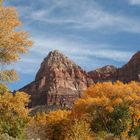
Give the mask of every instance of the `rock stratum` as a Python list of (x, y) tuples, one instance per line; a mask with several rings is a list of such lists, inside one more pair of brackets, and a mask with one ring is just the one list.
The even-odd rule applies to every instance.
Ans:
[(40, 105), (53, 105), (68, 106), (72, 106), (72, 105), (77, 98), (81, 97), (83, 93), (91, 84), (99, 82), (110, 81), (114, 81), (112, 82), (119, 80), (125, 83), (127, 82), (134, 81), (140, 81), (140, 51), (135, 54), (130, 60), (129, 62), (122, 67), (121, 68), (117, 68), (111, 65), (108, 65), (89, 72), (84, 71), (81, 67), (77, 65), (72, 61), (70, 60), (60, 52), (56, 50), (49, 53), (49, 54), (44, 60), (41, 64), (39, 71), (37, 73), (34, 81), (20, 89), (20, 91), (23, 91), (31, 95), (31, 101), (29, 105), (30, 107), (34, 107)]

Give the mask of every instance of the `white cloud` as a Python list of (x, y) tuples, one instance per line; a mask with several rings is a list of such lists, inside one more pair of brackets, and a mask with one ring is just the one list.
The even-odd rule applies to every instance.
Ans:
[[(111, 12), (112, 8), (108, 7), (101, 7), (104, 5), (99, 5), (97, 0), (79, 0), (41, 0), (38, 2), (34, 2), (34, 0), (31, 0), (24, 4), (21, 2), (16, 1), (14, 2), (10, 1), (6, 1), (10, 6), (13, 5), (17, 7), (20, 14), (21, 19), (24, 24), (24, 28), (33, 36), (34, 44), (27, 55), (23, 55), (20, 61), (10, 66), (11, 68), (15, 68), (20, 74), (24, 76), (23, 80), (31, 78), (29, 77), (34, 77), (38, 70), (43, 59), (47, 56), (48, 52), (57, 49), (61, 51), (71, 59), (77, 64), (88, 71), (101, 67), (108, 64), (114, 64), (118, 65), (123, 63), (125, 64), (131, 57), (134, 52), (127, 51), (121, 51), (121, 48), (117, 50), (117, 46), (112, 46), (109, 42), (115, 43), (118, 39), (114, 40), (114, 36), (118, 38), (118, 34), (113, 35), (113, 40), (110, 33), (119, 32), (140, 33), (140, 25), (139, 27), (140, 20), (137, 15), (132, 17), (131, 15), (127, 14), (122, 14), (126, 9), (118, 9), (118, 12)], [(140, 0), (126, 0), (129, 4), (134, 5), (140, 5)], [(102, 31), (106, 31), (109, 37), (102, 38), (107, 34), (101, 34), (102, 36), (98, 36)], [(123, 43), (124, 38), (116, 43), (118, 44)], [(101, 39), (105, 43), (99, 42)], [(136, 40), (133, 37), (131, 41)], [(93, 42), (94, 39), (98, 41), (97, 42)], [(108, 38), (107, 42), (104, 40)], [(96, 30), (97, 31), (97, 38), (96, 35)], [(129, 48), (129, 45), (125, 48)], [(127, 39), (125, 43), (127, 44)], [(81, 37), (85, 37), (84, 39)]]
[[(26, 14), (22, 15), (27, 17), (34, 22), (38, 21), (43, 22), (47, 24), (61, 24), (68, 25), (67, 27), (75, 30), (76, 29), (80, 29), (80, 30), (84, 29), (88, 29), (92, 30), (96, 29), (105, 28), (107, 27), (113, 29), (111, 30), (120, 31), (124, 31), (129, 32), (140, 33), (140, 25), (139, 27), (140, 20), (136, 18), (124, 15), (122, 15), (116, 12), (117, 13), (112, 13), (104, 9), (94, 1), (90, 2), (89, 2), (85, 0), (82, 1), (78, 0), (71, 0), (71, 2), (68, 1), (70, 0), (59, 0), (61, 1), (55, 0), (51, 0), (53, 1), (51, 6), (42, 6), (42, 8), (37, 10), (30, 7), (27, 8), (27, 5), (25, 8), (21, 7), (18, 8), (21, 10), (26, 8)], [(140, 4), (140, 0), (129, 0), (130, 5), (131, 4)], [(55, 11), (57, 10), (58, 12)]]
[[(65, 38), (47, 38), (47, 40), (44, 39), (34, 38), (35, 42), (35, 46), (32, 48), (31, 49), (29, 54), (27, 55), (22, 56), (21, 61), (12, 66), (19, 72), (25, 74), (35, 74), (38, 70), (42, 61), (46, 57), (50, 50), (51, 51), (57, 49), (59, 50), (67, 56), (76, 63), (80, 65), (82, 67), (87, 68), (87, 70), (91, 70), (91, 68), (93, 68), (100, 67), (104, 65), (102, 61), (105, 59), (112, 60), (118, 62), (127, 62), (130, 58), (132, 56), (133, 52), (125, 51), (121, 51), (112, 49), (111, 50), (112, 46), (106, 44), (102, 44), (94, 43), (92, 45), (90, 44), (85, 44), (81, 42), (69, 40)], [(106, 66), (108, 63), (109, 62), (106, 62)]]
[(134, 5), (139, 5), (140, 7), (140, 0), (129, 0), (129, 4)]
[[(52, 16), (51, 15), (56, 7), (59, 8), (57, 4), (55, 7), (54, 9), (54, 7), (50, 8), (50, 9), (47, 15), (45, 13), (47, 13), (47, 10), (44, 9), (39, 12), (44, 13), (42, 16), (39, 16), (38, 20), (41, 20), (45, 22), (56, 24), (70, 24), (71, 28), (78, 28), (93, 29), (97, 29), (103, 27), (110, 27), (114, 29), (119, 30), (130, 32), (135, 32), (140, 33), (140, 28), (139, 23), (140, 21), (137, 19), (132, 18), (134, 17), (126, 17), (128, 16), (108, 12), (104, 10), (98, 5), (94, 2), (91, 7), (87, 4), (83, 3), (79, 6), (76, 2), (70, 5), (69, 6), (69, 11), (68, 9), (64, 9), (64, 12), (66, 12), (70, 15), (66, 16), (66, 15), (58, 17)], [(131, 3), (136, 4), (140, 4), (140, 0), (131, 0)], [(33, 16), (36, 15), (36, 12), (34, 12), (32, 17), (37, 19), (37, 16)], [(70, 13), (72, 14), (69, 14)], [(114, 27), (116, 28), (113, 28)]]
[[(44, 22), (45, 28), (41, 31), (45, 33), (46, 36), (47, 32), (47, 24), (56, 24), (56, 28), (58, 24), (67, 25), (68, 28), (73, 29), (70, 31), (81, 30), (91, 30), (98, 29), (102, 30), (102, 26), (104, 28), (110, 27), (112, 30), (119, 31), (124, 31), (129, 32), (140, 33), (140, 25), (139, 27), (140, 20), (128, 16), (115, 13), (111, 13), (105, 10), (99, 5), (93, 1), (91, 3), (86, 0), (70, 0), (72, 1), (66, 0), (40, 0), (47, 3), (51, 1), (52, 2), (51, 6), (42, 5), (41, 9), (37, 9), (31, 6), (26, 6), (24, 9), (24, 6), (17, 8), (20, 10), (23, 17), (29, 19), (27, 22), (31, 22), (36, 23), (38, 20), (40, 23)], [(65, 35), (57, 37), (51, 37), (46, 39), (40, 37), (40, 34), (36, 34), (36, 37), (33, 38), (35, 46), (31, 50), (28, 57), (24, 56), (23, 57), (20, 62), (15, 65), (21, 73), (25, 69), (24, 73), (31, 73), (37, 71), (40, 64), (43, 59), (47, 55), (50, 50), (58, 49), (67, 55), (77, 63), (87, 63), (88, 66), (90, 61), (91, 62), (97, 61), (97, 59), (107, 59), (112, 60), (118, 62), (125, 62), (132, 56), (132, 52), (127, 51), (113, 50), (111, 45), (106, 44), (94, 43), (93, 44), (89, 43), (83, 43), (81, 39), (81, 41), (74, 41), (65, 37)], [(37, 27), (34, 28), (30, 29), (38, 31)], [(132, 2), (134, 3), (134, 0), (130, 0)], [(17, 67), (21, 67), (20, 69)], [(27, 68), (28, 65), (28, 70)]]
[(121, 15), (109, 13), (101, 10), (94, 10), (87, 13), (82, 17), (84, 17), (82, 22), (81, 20), (81, 25), (78, 25), (77, 28), (81, 28), (81, 27), (93, 29), (100, 29), (102, 27), (109, 27), (113, 29), (114, 30), (118, 31), (122, 31), (131, 32), (140, 33), (140, 28), (139, 23), (140, 21), (138, 19), (134, 19), (134, 18)]
[[(103, 44), (95, 43), (91, 44), (93, 45), (89, 44), (85, 44), (81, 42), (69, 40), (65, 38), (66, 39), (56, 38), (48, 38), (47, 40), (41, 39), (37, 39), (36, 37), (36, 45), (32, 50), (32, 51), (37, 52), (42, 55), (43, 55), (50, 50), (58, 49), (69, 56), (85, 57), (86, 56), (89, 60), (89, 57), (95, 57), (109, 59), (116, 61), (121, 61), (125, 62), (129, 59), (132, 54), (132, 52), (126, 51), (122, 51), (111, 49), (113, 47), (107, 44)], [(39, 50), (37, 48), (38, 46)]]

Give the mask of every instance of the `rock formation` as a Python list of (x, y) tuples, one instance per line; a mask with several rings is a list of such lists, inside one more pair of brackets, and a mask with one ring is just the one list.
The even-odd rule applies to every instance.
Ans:
[(31, 95), (31, 102), (29, 106), (32, 107), (39, 105), (57, 105), (64, 106), (69, 105), (67, 106), (72, 106), (73, 102), (83, 94), (83, 91), (87, 89), (91, 84), (99, 82), (110, 81), (115, 81), (119, 80), (125, 83), (133, 80), (134, 81), (140, 81), (140, 51), (135, 54), (130, 60), (127, 64), (120, 68), (117, 68), (111, 65), (108, 65), (103, 67), (87, 73), (83, 70), (82, 70), (80, 66), (77, 65), (61, 53), (58, 51), (53, 51), (49, 53), (49, 54), (43, 61), (34, 81), (21, 89), (20, 90), (26, 92)]
[(122, 81), (126, 83), (132, 81), (140, 81), (140, 51), (139, 51), (135, 54), (134, 54), (128, 63), (122, 67), (118, 69), (115, 75), (115, 79)]
[(99, 82), (110, 81), (114, 81), (114, 76), (117, 70), (117, 68), (111, 65), (106, 65), (108, 66), (105, 66), (101, 68), (99, 68), (93, 71), (88, 72), (88, 73), (95, 83)]
[(84, 90), (86, 90), (89, 85), (93, 82), (85, 71), (83, 70), (77, 65), (73, 62), (68, 59), (68, 58), (58, 51), (54, 51), (50, 52), (48, 56), (44, 59), (34, 81), (21, 89), (19, 90), (29, 93), (31, 96), (31, 100), (30, 107), (33, 107), (39, 105), (43, 105), (47, 104), (50, 105), (54, 104), (58, 104), (62, 106), (68, 105), (71, 106), (75, 100), (81, 96)]
[(132, 81), (140, 81), (140, 51), (137, 52), (137, 53), (133, 55), (129, 62), (120, 68), (117, 68), (113, 66), (106, 66), (102, 68), (100, 68), (96, 70), (92, 71), (88, 73), (95, 83), (97, 82), (110, 81), (117, 81), (117, 80), (121, 81), (125, 83)]

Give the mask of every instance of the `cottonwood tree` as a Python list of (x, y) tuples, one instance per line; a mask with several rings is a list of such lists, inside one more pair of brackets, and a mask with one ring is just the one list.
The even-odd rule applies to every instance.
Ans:
[[(29, 120), (28, 113), (29, 113), (29, 109), (27, 108), (26, 107), (29, 101), (29, 95), (26, 94), (22, 92), (17, 92), (14, 96), (10, 93), (7, 92), (2, 95), (1, 93), (0, 96), (0, 136), (4, 135), (5, 137), (6, 135), (11, 137), (14, 138), (22, 139), (25, 135), (24, 133), (24, 129), (26, 126)], [(1, 140), (1, 136), (0, 138)]]
[[(16, 72), (15, 70), (3, 70), (3, 66), (8, 65), (20, 59), (20, 54), (26, 53), (27, 52), (29, 47), (32, 46), (32, 42), (29, 38), (29, 36), (27, 32), (21, 30), (20, 28), (22, 24), (19, 18), (17, 10), (13, 7), (5, 7), (1, 4), (0, 7), (0, 63), (1, 67), (0, 74), (0, 83), (12, 81), (17, 79)], [(0, 2), (0, 3), (2, 3), (2, 0)]]
[(0, 0), (0, 4), (2, 7), (3, 0)]
[(24, 136), (24, 129), (28, 122), (28, 116), (29, 110), (27, 107), (29, 100), (29, 96), (26, 94), (22, 92), (16, 92), (14, 95), (8, 92), (8, 90), (6, 86), (5, 87), (6, 83), (17, 79), (16, 72), (15, 70), (10, 70), (2, 69), (2, 67), (6, 65), (10, 65), (11, 63), (15, 62), (20, 59), (20, 54), (26, 53), (27, 52), (29, 47), (32, 46), (32, 41), (30, 41), (29, 37), (27, 33), (27, 32), (20, 30), (20, 28), (22, 24), (20, 20), (19, 19), (18, 13), (14, 7), (4, 7), (2, 4), (2, 0), (0, 0), (0, 64), (1, 68), (0, 73), (0, 136), (3, 136), (0, 140), (7, 136), (8, 137), (22, 139)]
[(84, 117), (84, 114), (90, 114), (92, 119), (91, 123), (91, 127), (93, 131), (97, 134), (104, 131), (104, 132), (113, 134), (114, 136), (118, 136), (126, 138), (129, 137), (133, 136), (138, 134), (140, 130), (140, 95), (139, 97), (140, 91), (140, 84), (135, 82), (133, 82), (126, 84), (122, 84), (124, 83), (117, 81), (119, 82), (111, 83), (113, 82), (97, 83), (98, 84), (92, 86), (87, 90), (82, 98), (77, 101), (76, 102), (73, 111), (76, 114), (80, 114), (78, 115)]

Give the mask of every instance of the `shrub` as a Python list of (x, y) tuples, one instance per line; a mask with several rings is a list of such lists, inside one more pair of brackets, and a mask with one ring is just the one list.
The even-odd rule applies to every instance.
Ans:
[(33, 117), (32, 118), (30, 124), (26, 130), (28, 138), (40, 138), (42, 140), (47, 140), (45, 139), (52, 140), (63, 140), (66, 134), (66, 128), (68, 125), (69, 116), (71, 112), (70, 111), (60, 110), (56, 110), (58, 111), (53, 111), (48, 113), (48, 114), (43, 113), (39, 113)]
[(88, 123), (82, 120), (76, 120), (78, 119), (74, 120), (75, 121), (71, 122), (71, 124), (67, 133), (65, 140), (93, 140), (93, 135), (90, 128)]

